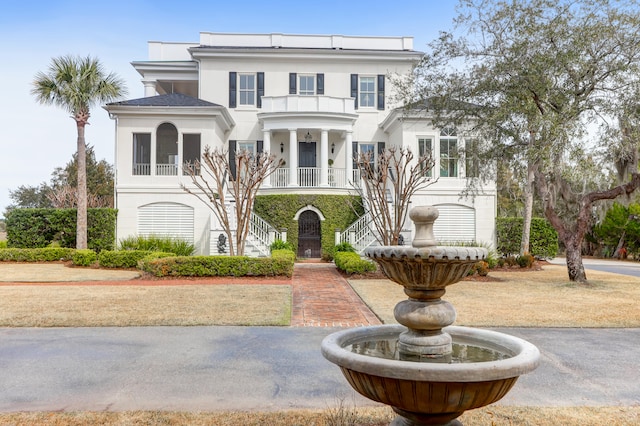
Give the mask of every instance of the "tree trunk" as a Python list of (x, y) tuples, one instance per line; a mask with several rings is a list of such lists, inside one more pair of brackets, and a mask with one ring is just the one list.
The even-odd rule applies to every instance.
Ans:
[(524, 191), (524, 199), (523, 225), (520, 250), (520, 256), (530, 252), (530, 236), (533, 208), (534, 193), (535, 173), (535, 169), (537, 166), (535, 162), (529, 162), (527, 168), (527, 178)]
[(87, 212), (86, 157), (85, 132), (85, 122), (77, 122), (77, 132), (78, 136), (77, 141), (77, 211), (76, 238), (76, 249), (85, 249), (88, 247), (87, 240)]
[(566, 260), (568, 273), (570, 281), (583, 283), (587, 283), (587, 279), (582, 259), (581, 248), (581, 244), (572, 238), (570, 241), (565, 241), (566, 251)]

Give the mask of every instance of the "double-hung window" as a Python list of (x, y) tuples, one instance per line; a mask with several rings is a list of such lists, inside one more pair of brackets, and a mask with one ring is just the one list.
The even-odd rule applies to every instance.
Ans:
[(458, 177), (458, 164), (459, 160), (458, 155), (458, 140), (456, 130), (453, 128), (445, 128), (441, 130), (440, 137), (440, 177)]
[(238, 89), (239, 93), (239, 102), (238, 102), (240, 106), (255, 106), (256, 93), (256, 89), (255, 74), (243, 74), (241, 73), (238, 75), (239, 79)]
[(351, 83), (351, 97), (355, 99), (354, 109), (363, 108), (374, 108), (378, 110), (385, 110), (385, 75), (370, 76), (354, 74), (350, 74)]
[(246, 151), (250, 153), (251, 155), (255, 155), (256, 153), (256, 143), (252, 141), (238, 141), (237, 144), (237, 150), (236, 152)]
[(375, 100), (376, 96), (375, 83), (375, 77), (360, 77), (359, 82), (359, 106), (365, 108), (373, 108), (376, 104)]
[(315, 75), (299, 75), (299, 95), (316, 95), (315, 86)]

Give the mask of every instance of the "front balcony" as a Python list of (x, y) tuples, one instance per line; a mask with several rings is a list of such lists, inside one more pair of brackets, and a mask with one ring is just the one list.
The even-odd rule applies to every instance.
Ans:
[[(328, 183), (323, 185), (321, 179), (321, 168), (309, 167), (294, 168), (292, 173), (296, 173), (296, 183), (297, 187), (306, 188), (327, 187), (343, 189), (353, 189), (353, 183), (359, 186), (360, 179), (359, 170), (354, 170), (351, 180), (346, 179), (346, 169), (342, 168), (328, 168)], [(285, 188), (293, 186), (291, 183), (290, 176), (292, 169), (288, 168), (278, 168), (270, 177), (267, 183), (273, 188)]]
[(355, 114), (354, 98), (343, 98), (320, 95), (300, 96), (302, 95), (289, 95), (285, 96), (263, 96), (261, 114), (276, 113), (298, 113), (302, 112), (309, 113)]

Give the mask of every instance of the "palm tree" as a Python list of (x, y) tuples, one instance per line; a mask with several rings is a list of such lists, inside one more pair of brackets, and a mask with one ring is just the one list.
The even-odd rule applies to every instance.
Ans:
[(85, 57), (76, 57), (68, 55), (53, 59), (47, 73), (39, 72), (35, 76), (31, 92), (40, 103), (47, 105), (56, 105), (68, 111), (76, 123), (77, 131), (77, 156), (78, 162), (77, 175), (77, 222), (76, 245), (78, 249), (87, 249), (87, 208), (85, 128), (90, 116), (90, 108), (96, 105), (113, 101), (125, 95), (126, 89), (123, 80), (114, 73), (106, 75), (99, 61), (89, 56)]

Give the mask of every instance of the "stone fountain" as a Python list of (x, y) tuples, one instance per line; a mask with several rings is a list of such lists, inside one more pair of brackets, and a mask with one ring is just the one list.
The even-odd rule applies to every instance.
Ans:
[(394, 315), (400, 325), (386, 325), (348, 329), (327, 336), (322, 343), (322, 352), (325, 358), (339, 366), (351, 386), (365, 397), (391, 406), (398, 416), (390, 425), (395, 426), (426, 425), (462, 425), (457, 419), (465, 410), (477, 408), (496, 402), (510, 390), (519, 376), (535, 369), (539, 362), (539, 351), (535, 346), (521, 339), (498, 332), (451, 325), (456, 319), (455, 309), (450, 303), (441, 299), (447, 287), (465, 277), (476, 263), (487, 256), (486, 248), (437, 246), (433, 233), (433, 224), (438, 215), (438, 209), (428, 206), (419, 206), (409, 212), (417, 230), (411, 246), (385, 246), (366, 249), (366, 255), (376, 261), (389, 279), (403, 286), (409, 298), (396, 304)]

